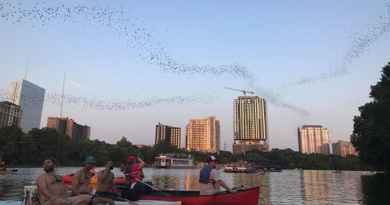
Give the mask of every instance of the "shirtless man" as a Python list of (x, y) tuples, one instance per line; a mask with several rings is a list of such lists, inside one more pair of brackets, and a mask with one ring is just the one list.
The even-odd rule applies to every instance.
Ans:
[(85, 161), (85, 163), (84, 167), (80, 170), (76, 172), (72, 179), (72, 195), (77, 196), (75, 195), (84, 194), (89, 194), (93, 191), (90, 185), (90, 181), (93, 175), (94, 174), (90, 171), (95, 167), (96, 162), (95, 158), (92, 156), (88, 156)]
[(82, 195), (71, 197), (68, 195), (67, 190), (62, 180), (62, 176), (55, 175), (55, 162), (50, 159), (46, 159), (43, 164), (44, 173), (38, 177), (36, 183), (37, 183), (38, 193), (39, 200), (41, 205), (88, 205), (91, 199), (90, 195)]

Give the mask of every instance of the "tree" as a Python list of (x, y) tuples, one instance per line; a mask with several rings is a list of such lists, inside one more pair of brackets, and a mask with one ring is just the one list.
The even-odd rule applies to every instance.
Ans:
[(375, 85), (371, 87), (370, 97), (373, 99), (372, 102), (367, 103), (359, 108), (360, 115), (354, 117), (354, 128), (353, 133), (351, 136), (351, 140), (353, 144), (359, 152), (359, 158), (371, 165), (379, 169), (384, 169), (386, 174), (390, 174), (390, 62), (383, 68), (380, 81)]

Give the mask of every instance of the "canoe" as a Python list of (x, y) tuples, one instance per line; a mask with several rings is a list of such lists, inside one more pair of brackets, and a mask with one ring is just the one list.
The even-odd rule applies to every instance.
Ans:
[[(72, 183), (72, 179), (74, 175), (75, 174), (71, 174), (67, 175), (64, 175), (63, 178), (63, 183), (66, 185), (71, 185)], [(114, 184), (117, 185), (121, 185), (125, 184), (126, 180), (124, 177), (115, 177), (114, 180)]]
[(183, 205), (258, 205), (260, 193), (259, 187), (255, 187), (253, 188), (245, 189), (230, 193), (226, 192), (222, 192), (214, 195), (208, 196), (200, 196), (198, 191), (168, 191), (154, 192), (150, 194), (141, 197), (141, 200), (169, 201), (181, 201)]
[[(24, 195), (22, 204), (25, 205), (36, 205), (40, 203), (35, 200), (37, 197), (37, 186), (35, 185), (32, 185), (28, 186), (24, 186)], [(140, 201), (132, 202), (130, 203), (133, 205), (181, 205), (183, 204), (179, 201), (163, 201), (143, 200), (138, 200)], [(131, 204), (127, 201), (122, 201), (115, 201), (115, 204), (118, 205), (127, 205)]]

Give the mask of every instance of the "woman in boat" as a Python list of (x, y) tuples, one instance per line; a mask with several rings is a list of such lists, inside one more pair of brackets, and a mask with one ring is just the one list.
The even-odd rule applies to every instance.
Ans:
[(225, 182), (217, 178), (216, 167), (216, 157), (214, 156), (209, 156), (207, 162), (204, 166), (200, 171), (199, 181), (200, 185), (200, 195), (212, 195), (218, 192), (219, 191), (219, 187), (223, 187), (225, 189), (229, 192), (231, 192), (231, 190), (225, 183)]
[(144, 161), (140, 158), (133, 155), (129, 155), (127, 161), (127, 163), (122, 169), (126, 178), (126, 183), (127, 181), (128, 187), (124, 190), (122, 192), (122, 197), (132, 201), (136, 201), (139, 200), (142, 195), (149, 193), (151, 189), (145, 185), (142, 181), (144, 177), (143, 172)]

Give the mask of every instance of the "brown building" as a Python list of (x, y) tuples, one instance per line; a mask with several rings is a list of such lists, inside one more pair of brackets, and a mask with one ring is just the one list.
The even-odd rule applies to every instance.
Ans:
[(4, 102), (0, 102), (0, 128), (12, 126), (15, 126), (20, 127), (20, 125), (22, 113), (21, 107), (17, 105), (7, 101), (2, 101)]
[(89, 139), (90, 135), (90, 127), (85, 125), (81, 125), (77, 123), (72, 119), (68, 118), (50, 117), (49, 116), (47, 123), (47, 127), (50, 128), (56, 129), (59, 133), (64, 134), (75, 140), (79, 140), (83, 138), (85, 138)]
[(244, 153), (251, 150), (269, 151), (268, 138), (268, 127), (267, 110), (266, 103), (265, 99), (258, 96), (240, 96), (234, 100), (234, 119), (233, 124), (234, 132), (234, 136), (233, 153)]
[(299, 150), (301, 153), (308, 154), (317, 153), (326, 154), (330, 154), (329, 143), (329, 134), (328, 129), (323, 127), (319, 125), (305, 125), (301, 128), (298, 128), (298, 138)]
[(169, 125), (164, 125), (160, 123), (159, 122), (156, 126), (155, 131), (155, 144), (166, 143), (168, 144), (176, 147), (179, 148), (181, 147), (181, 128), (177, 127), (167, 126)]
[(213, 117), (210, 117), (202, 119), (191, 119), (186, 127), (186, 149), (189, 151), (195, 151), (208, 152), (212, 153), (219, 152), (220, 148), (220, 122)]
[(346, 157), (351, 155), (353, 156), (357, 156), (358, 154), (354, 147), (350, 142), (340, 140), (337, 142), (332, 144), (333, 154), (343, 157)]

